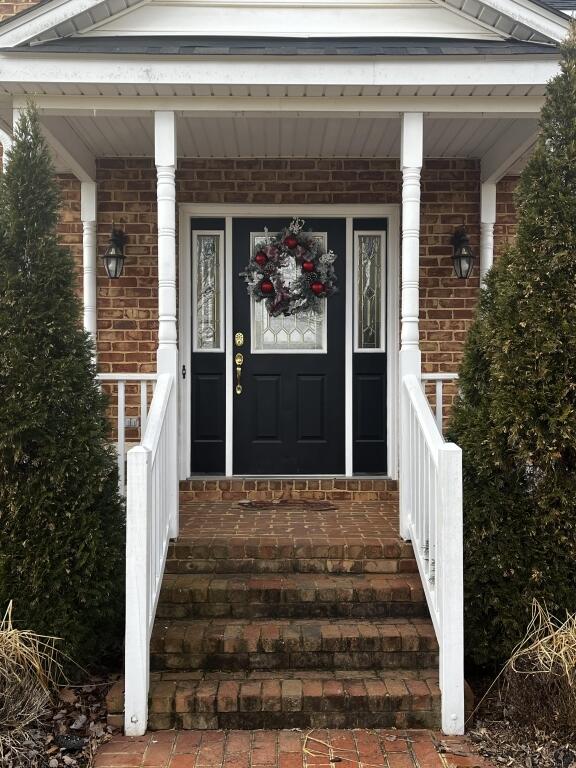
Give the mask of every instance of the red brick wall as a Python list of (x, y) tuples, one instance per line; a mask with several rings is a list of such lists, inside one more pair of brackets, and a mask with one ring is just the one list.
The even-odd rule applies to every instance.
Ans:
[(514, 192), (518, 182), (518, 176), (510, 176), (502, 179), (497, 186), (496, 223), (494, 231), (495, 247), (495, 259), (505, 250), (506, 246), (512, 243), (516, 235), (517, 215), (516, 208), (514, 204)]
[[(129, 238), (124, 276), (113, 283), (107, 280), (101, 268), (98, 277), (99, 359), (102, 370), (148, 371), (154, 368), (157, 326), (155, 173), (152, 161), (103, 159), (98, 162), (99, 228), (99, 247), (104, 248), (113, 222), (122, 223)], [(473, 316), (478, 289), (477, 275), (466, 284), (452, 277), (450, 236), (456, 225), (467, 224), (473, 247), (478, 248), (479, 228), (479, 168), (476, 160), (427, 160), (422, 174), (421, 325), (424, 370), (456, 370), (465, 336)], [(320, 203), (368, 203), (399, 204), (401, 200), (401, 177), (396, 160), (339, 159), (299, 160), (236, 159), (181, 160), (177, 175), (177, 202), (309, 204)]]
[[(155, 169), (150, 159), (101, 159), (98, 163), (98, 251), (105, 249), (112, 224), (121, 224), (129, 237), (124, 275), (119, 281), (109, 282), (98, 260), (98, 348), (101, 371), (154, 371), (157, 339), (157, 253)], [(466, 283), (453, 277), (450, 238), (455, 227), (465, 222), (474, 249), (479, 250), (479, 166), (476, 161), (459, 159), (426, 160), (422, 175), (421, 284), (420, 321), (423, 367), (425, 371), (457, 371), (466, 334), (473, 319), (478, 293), (478, 272)], [(235, 161), (219, 159), (181, 160), (177, 174), (177, 202), (309, 204), (320, 203), (370, 203), (397, 204), (401, 203), (401, 177), (396, 160), (337, 159), (303, 160), (241, 159)], [(80, 270), (82, 233), (79, 212), (79, 183), (71, 176), (62, 176), (64, 206), (61, 228), (63, 241), (72, 248)], [(515, 234), (513, 191), (517, 179), (508, 178), (499, 183), (495, 236), (497, 253)], [(448, 410), (456, 389), (450, 384), (445, 385), (445, 402)], [(133, 416), (137, 415), (136, 398)]]
[(1, 21), (18, 13), (27, 9), (36, 4), (39, 0), (19, 0), (19, 2), (0, 2), (0, 21)]

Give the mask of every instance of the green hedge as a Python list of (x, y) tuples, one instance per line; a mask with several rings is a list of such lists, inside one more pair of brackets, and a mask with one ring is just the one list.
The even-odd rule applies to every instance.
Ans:
[(15, 620), (20, 626), (62, 638), (61, 647), (75, 660), (86, 666), (97, 666), (118, 651), (121, 642), (124, 586), (123, 570), (124, 524), (123, 504), (117, 492), (115, 460), (107, 441), (106, 402), (95, 382), (91, 341), (82, 329), (80, 306), (75, 293), (75, 274), (70, 252), (59, 245), (56, 233), (59, 199), (56, 177), (35, 111), (31, 107), (20, 119), (7, 169), (0, 183), (0, 611), (13, 599)]
[(520, 180), (516, 198), (519, 220), (516, 244), (501, 257), (488, 278), (475, 323), (469, 335), (461, 372), (461, 396), (455, 408), (448, 436), (463, 448), (466, 644), (468, 656), (481, 665), (502, 661), (522, 637), (530, 617), (532, 597), (545, 602), (551, 611), (562, 616), (576, 609), (576, 47), (573, 39), (563, 47), (562, 72), (549, 83), (538, 144)]

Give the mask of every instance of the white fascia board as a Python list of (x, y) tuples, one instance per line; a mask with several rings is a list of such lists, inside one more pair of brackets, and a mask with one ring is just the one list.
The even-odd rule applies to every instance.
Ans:
[(565, 38), (569, 30), (570, 18), (564, 19), (556, 13), (528, 0), (482, 0), (483, 4), (519, 23), (523, 24), (550, 39), (559, 42)]
[[(446, 117), (473, 115), (477, 117), (533, 117), (539, 114), (544, 103), (544, 97), (343, 97), (337, 98), (315, 97), (260, 98), (254, 97), (106, 97), (51, 95), (34, 96), (34, 103), (42, 114), (81, 116), (113, 116), (119, 114), (144, 117), (158, 110), (170, 110), (182, 115), (189, 114), (199, 117), (209, 117), (217, 114), (224, 117), (257, 116), (264, 118), (281, 114), (288, 116), (326, 117), (332, 115), (345, 119), (349, 117), (354, 119), (360, 116), (396, 116), (403, 112), (421, 112)], [(13, 100), (14, 107), (25, 107), (28, 98), (16, 95)]]
[(0, 47), (11, 47), (23, 44), (51, 30), (60, 24), (68, 22), (76, 16), (92, 9), (103, 0), (52, 0), (51, 2), (37, 6), (21, 16), (17, 16), (0, 27)]
[(4, 83), (52, 83), (186, 85), (201, 84), (218, 85), (370, 85), (374, 86), (431, 85), (532, 85), (545, 84), (558, 72), (558, 56), (553, 54), (520, 61), (518, 57), (491, 59), (486, 57), (454, 58), (411, 58), (378, 60), (354, 59), (321, 60), (313, 59), (253, 59), (229, 57), (225, 60), (162, 58), (124, 56), (102, 57), (58, 56), (3, 53), (0, 57), (0, 81)]

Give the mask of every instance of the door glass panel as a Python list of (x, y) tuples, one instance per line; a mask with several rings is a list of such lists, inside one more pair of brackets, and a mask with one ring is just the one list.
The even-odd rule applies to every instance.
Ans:
[(192, 232), (193, 242), (193, 315), (195, 324), (194, 341), (194, 351), (223, 351), (223, 308), (222, 293), (223, 289), (222, 270), (223, 232), (219, 231), (197, 231)]
[(355, 351), (383, 351), (385, 343), (384, 321), (385, 315), (384, 256), (385, 232), (355, 232), (355, 283), (356, 287), (355, 316)]
[[(326, 340), (327, 316), (327, 300), (322, 300), (320, 312), (310, 311), (295, 315), (274, 317), (270, 316), (263, 301), (258, 302), (251, 296), (252, 353), (325, 353), (327, 349)], [(299, 274), (299, 268), (293, 258), (281, 270), (283, 281), (288, 286)], [(267, 233), (251, 233), (251, 253), (258, 246), (266, 244)], [(322, 247), (326, 249), (327, 238), (325, 233), (313, 233), (313, 237), (322, 243)]]

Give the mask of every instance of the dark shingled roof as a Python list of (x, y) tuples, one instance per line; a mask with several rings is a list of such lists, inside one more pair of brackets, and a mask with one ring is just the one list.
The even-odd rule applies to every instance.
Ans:
[(119, 36), (115, 37), (71, 37), (29, 45), (24, 45), (0, 50), (16, 52), (93, 54), (115, 54), (193, 56), (405, 56), (486, 55), (526, 55), (555, 53), (557, 46), (540, 43), (532, 43), (513, 40), (497, 41), (428, 38), (279, 38), (156, 36)]

